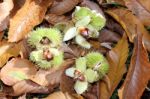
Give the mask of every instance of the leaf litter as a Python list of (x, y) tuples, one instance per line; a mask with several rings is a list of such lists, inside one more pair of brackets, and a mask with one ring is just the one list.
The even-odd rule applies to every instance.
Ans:
[[(150, 49), (150, 35), (145, 27), (149, 27), (150, 23), (149, 21), (150, 17), (149, 10), (150, 12), (149, 0), (21, 0), (3, 0), (0, 3), (0, 62), (1, 71), (0, 69), (1, 87), (0, 98), (12, 98), (16, 97), (26, 99), (29, 95), (33, 95), (33, 97), (38, 97), (33, 94), (38, 94), (45, 99), (68, 99), (109, 99), (114, 97), (114, 93), (120, 99), (140, 99), (144, 92), (150, 78), (149, 74), (150, 72), (150, 65), (148, 56)], [(103, 56), (92, 56), (86, 57), (92, 53), (98, 53)], [(34, 31), (37, 33), (30, 39), (31, 36)], [(79, 61), (80, 58), (85, 58), (86, 61)], [(106, 60), (109, 64), (109, 70), (106, 69), (107, 65)], [(126, 58), (132, 54), (131, 59)], [(127, 60), (129, 63), (129, 68), (126, 64)], [(43, 96), (40, 94), (47, 94), (47, 96)], [(131, 45), (134, 49), (129, 48)], [(129, 52), (133, 50), (133, 53)], [(46, 65), (49, 68), (45, 68)], [(101, 74), (101, 77), (97, 76)]]

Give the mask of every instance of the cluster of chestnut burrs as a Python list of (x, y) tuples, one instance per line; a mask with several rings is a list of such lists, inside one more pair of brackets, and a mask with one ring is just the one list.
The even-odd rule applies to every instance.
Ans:
[[(39, 28), (29, 33), (28, 40), (28, 44), (34, 49), (30, 54), (30, 55), (29, 59), (42, 69), (59, 68), (63, 62), (64, 60), (64, 54), (62, 50), (60, 48), (63, 42), (69, 42), (69, 40), (73, 40), (76, 44), (84, 48), (89, 49), (90, 49), (92, 45), (88, 42), (89, 37), (90, 38), (98, 38), (99, 34), (99, 30), (100, 30), (105, 26), (106, 20), (103, 16), (95, 11), (90, 9), (86, 7), (81, 7), (77, 6), (73, 14), (72, 15), (72, 19), (67, 25), (62, 28), (60, 28), (63, 24), (64, 23), (60, 23), (56, 24), (53, 28)], [(74, 87), (75, 91), (79, 94), (81, 94), (87, 90), (89, 85), (99, 80), (104, 76), (105, 76), (108, 71), (109, 67), (109, 65), (106, 59), (101, 53), (95, 52), (90, 52), (85, 56), (77, 58), (75, 62), (75, 65), (69, 68), (65, 71), (66, 76), (72, 77), (76, 81)]]

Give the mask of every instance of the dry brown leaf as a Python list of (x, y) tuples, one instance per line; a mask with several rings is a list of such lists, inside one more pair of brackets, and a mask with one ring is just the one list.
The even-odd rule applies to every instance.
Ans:
[(4, 35), (4, 32), (2, 30), (0, 33), (0, 41), (1, 41)]
[(21, 58), (28, 59), (30, 54), (32, 50), (32, 49), (27, 42), (27, 39), (25, 39), (20, 42), (21, 46), (20, 54)]
[[(149, 4), (149, 6), (150, 6), (150, 3), (148, 3), (148, 2), (150, 2), (149, 0), (124, 0), (126, 4), (127, 7), (141, 20), (144, 25), (146, 25), (146, 26), (150, 26), (150, 7), (149, 10), (146, 9), (145, 5), (143, 5), (143, 4), (146, 4), (146, 6)], [(143, 4), (142, 5), (140, 1), (142, 1)], [(148, 4), (146, 4), (147, 2)]]
[(150, 9), (149, 0), (138, 0), (139, 3), (144, 7), (146, 7), (144, 8), (148, 11), (150, 11)]
[[(113, 19), (112, 20), (111, 16), (107, 16), (106, 19), (107, 17), (106, 21), (107, 19), (106, 23), (106, 27), (110, 30), (115, 32), (116, 33), (117, 33), (122, 36), (125, 31), (124, 30), (120, 24)], [(112, 26), (112, 24), (113, 24), (113, 25)]]
[(80, 95), (75, 93), (75, 91), (73, 87), (74, 83), (73, 79), (65, 75), (65, 73), (64, 71), (61, 77), (60, 88), (60, 90), (64, 93), (68, 93), (75, 98), (72, 99), (76, 98), (74, 99), (86, 99), (84, 98)]
[(6, 41), (0, 41), (0, 67), (2, 67), (9, 59), (9, 58), (18, 56), (21, 49), (21, 44), (20, 43), (16, 44), (9, 43)]
[(49, 13), (58, 15), (62, 15), (72, 10), (81, 0), (62, 0), (62, 2), (58, 2), (53, 4), (49, 11)]
[[(111, 96), (113, 92), (119, 83), (122, 78), (124, 73), (125, 73), (126, 69), (125, 63), (127, 59), (128, 55), (128, 41), (126, 36), (124, 35), (123, 37), (113, 49), (107, 54), (107, 58), (110, 65), (110, 69), (107, 76), (108, 76), (108, 77), (110, 81), (109, 83), (111, 84), (109, 85), (108, 86), (105, 82), (101, 81), (100, 82), (100, 90), (99, 95), (100, 93), (100, 99), (109, 99)], [(110, 90), (108, 87), (110, 86)]]
[(121, 38), (121, 36), (114, 32), (107, 29), (104, 29), (100, 31), (99, 40), (101, 43), (104, 42), (118, 42)]
[(41, 86), (35, 83), (30, 80), (24, 80), (17, 82), (14, 86), (13, 84), (13, 88), (14, 92), (9, 94), (9, 95), (13, 96), (17, 96), (27, 93), (45, 93), (43, 94), (49, 93), (49, 92), (48, 88)]
[(75, 57), (76, 55), (72, 49), (65, 43), (63, 43), (60, 48), (60, 51), (61, 49), (64, 53), (64, 58), (67, 59), (71, 59)]
[(55, 24), (60, 22), (64, 22), (69, 21), (69, 17), (67, 17), (63, 15), (49, 14), (48, 13), (45, 17), (45, 18), (49, 23), (54, 25)]
[(119, 95), (120, 99), (140, 99), (140, 97), (141, 97), (144, 90), (148, 83), (148, 80), (150, 80), (150, 64), (148, 56), (148, 54), (142, 43), (142, 36), (139, 32), (138, 34), (138, 38), (137, 36), (135, 43), (134, 42), (135, 47), (134, 45), (134, 50), (131, 60), (127, 76), (122, 87), (119, 91)]
[(65, 75), (65, 73), (64, 71), (61, 77), (60, 86), (61, 91), (65, 93), (66, 92), (68, 92), (70, 94), (75, 94), (75, 91), (73, 87), (74, 83), (75, 83), (73, 79)]
[(83, 93), (84, 98), (87, 99), (99, 99), (99, 82), (94, 83), (91, 87), (90, 85), (88, 89), (85, 93)]
[(48, 97), (44, 98), (45, 99), (61, 99), (59, 98), (64, 99), (77, 99), (73, 97), (67, 93), (64, 93), (60, 91), (57, 92), (55, 92), (49, 95)]
[(47, 70), (41, 69), (34, 75), (30, 78), (30, 79), (40, 85), (44, 86), (48, 86), (51, 87), (49, 88), (54, 87), (54, 85), (58, 85), (60, 82), (61, 76), (65, 68), (69, 66), (69, 65), (73, 63), (73, 60), (67, 60), (69, 61), (65, 61), (62, 65), (61, 68), (57, 69), (56, 68), (52, 68)]
[(1, 80), (2, 80), (4, 84), (11, 86), (22, 80), (27, 79), (31, 78), (29, 77), (36, 74), (35, 73), (37, 72), (37, 68), (33, 65), (35, 64), (32, 64), (29, 60), (17, 58), (14, 58), (9, 61), (7, 63), (1, 70), (0, 72)]
[(137, 19), (129, 10), (123, 9), (119, 8), (121, 9), (115, 9), (107, 10), (107, 13), (117, 20), (122, 26), (126, 32), (129, 38), (130, 42), (133, 42), (134, 39), (137, 34), (136, 30), (137, 26), (139, 29), (138, 29), (140, 33), (143, 33), (143, 38), (142, 38), (145, 46), (148, 51), (150, 51), (150, 45), (149, 47), (150, 43), (150, 35), (146, 29), (144, 27), (140, 20)]
[(10, 11), (13, 9), (14, 3), (13, 5), (13, 0), (3, 0), (2, 4), (1, 2), (0, 5), (0, 31), (4, 30), (5, 29), (6, 29), (8, 24)]
[(14, 7), (11, 12), (10, 15), (10, 17), (13, 17), (16, 13), (24, 4), (26, 0), (13, 0), (14, 6)]
[(29, 31), (31, 31), (34, 27), (35, 26), (41, 23), (43, 19), (49, 5), (53, 3), (51, 2), (54, 0), (26, 0), (26, 1), (22, 8), (18, 10), (16, 14), (10, 21), (10, 26), (8, 36), (9, 42), (16, 42), (22, 39), (27, 35)]

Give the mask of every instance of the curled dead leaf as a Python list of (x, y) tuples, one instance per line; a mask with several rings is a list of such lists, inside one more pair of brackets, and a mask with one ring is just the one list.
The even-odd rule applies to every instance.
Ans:
[[(142, 4), (146, 4), (146, 6), (149, 4), (149, 6), (150, 6), (150, 3), (148, 3), (149, 1), (150, 0), (124, 0), (126, 4), (127, 7), (141, 20), (144, 25), (149, 26), (150, 26), (150, 11), (149, 13), (150, 9), (149, 7), (149, 10), (147, 10), (147, 8), (146, 9), (145, 5)], [(139, 2), (141, 1), (144, 3)]]
[(13, 9), (14, 3), (13, 5), (13, 0), (3, 0), (2, 4), (1, 2), (0, 5), (0, 31), (4, 30), (5, 29), (6, 29), (8, 24), (10, 11)]
[(130, 42), (134, 42), (133, 41), (137, 34), (137, 32), (136, 28), (138, 27), (140, 29), (138, 29), (140, 33), (143, 33), (143, 37), (142, 40), (144, 44), (144, 45), (149, 52), (150, 50), (150, 45), (149, 47), (150, 43), (150, 35), (146, 29), (144, 27), (140, 20), (135, 17), (130, 11), (126, 9), (121, 8), (119, 9), (115, 9), (107, 10), (106, 12), (119, 22), (122, 26), (126, 32), (128, 37), (129, 37)]
[(142, 43), (142, 36), (139, 32), (138, 35), (134, 44), (135, 44), (134, 49), (134, 50), (131, 60), (129, 68), (126, 79), (125, 80), (123, 85), (119, 91), (119, 95), (120, 99), (140, 99), (140, 97), (141, 97), (144, 90), (147, 85), (149, 80), (150, 80), (150, 74), (149, 76), (150, 70), (150, 64), (148, 56), (148, 54)]
[(26, 1), (22, 8), (18, 10), (16, 14), (10, 21), (10, 26), (8, 36), (9, 42), (17, 42), (22, 39), (27, 35), (29, 31), (31, 31), (34, 27), (35, 26), (41, 23), (43, 19), (49, 5), (51, 5), (53, 0), (26, 0)]
[(9, 94), (9, 95), (13, 96), (17, 96), (27, 93), (43, 93), (44, 94), (49, 93), (49, 92), (48, 88), (41, 86), (35, 83), (30, 80), (24, 80), (17, 82), (14, 86), (13, 84), (13, 88), (14, 92)]
[(36, 74), (35, 73), (37, 72), (37, 68), (33, 65), (35, 64), (32, 64), (29, 60), (17, 58), (14, 58), (9, 61), (7, 63), (1, 70), (0, 72), (1, 80), (2, 80), (4, 84), (11, 86), (22, 80), (27, 79), (31, 78), (29, 77)]
[(49, 13), (53, 14), (60, 15), (64, 14), (72, 10), (81, 0), (63, 0), (60, 2), (54, 3), (51, 8), (50, 7)]
[[(108, 83), (111, 85), (106, 85), (108, 84), (102, 81), (100, 81), (100, 90), (99, 95), (100, 93), (100, 99), (109, 99), (117, 86), (122, 78), (124, 73), (126, 72), (126, 68), (125, 63), (127, 59), (128, 55), (128, 41), (126, 36), (124, 35), (123, 37), (118, 43), (107, 55), (107, 59), (110, 65), (110, 67), (109, 71), (107, 75), (109, 79), (110, 82)], [(107, 88), (110, 87), (110, 89)]]
[(19, 43), (17, 44), (9, 43), (6, 41), (0, 41), (0, 67), (2, 67), (9, 59), (9, 58), (18, 56), (21, 49), (21, 44)]

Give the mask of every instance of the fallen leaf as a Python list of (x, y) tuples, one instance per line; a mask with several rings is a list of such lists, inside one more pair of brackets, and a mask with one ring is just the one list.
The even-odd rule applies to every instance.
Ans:
[(2, 67), (9, 59), (9, 58), (18, 56), (21, 49), (21, 44), (20, 43), (16, 44), (9, 43), (6, 41), (0, 41), (0, 67)]
[[(77, 44), (69, 44), (70, 51), (71, 49), (73, 51), (73, 55), (76, 57), (79, 57), (85, 54), (86, 49), (80, 48), (82, 47), (75, 45)], [(70, 54), (71, 54), (71, 53), (70, 52)]]
[(150, 43), (150, 35), (146, 29), (144, 27), (140, 20), (135, 17), (130, 11), (126, 9), (121, 8), (119, 9), (115, 9), (107, 10), (106, 12), (110, 15), (116, 20), (120, 23), (126, 32), (128, 37), (129, 37), (130, 42), (134, 42), (133, 41), (137, 34), (136, 29), (138, 27), (139, 32), (143, 33), (143, 37), (142, 40), (144, 43), (144, 45), (149, 52), (150, 50), (150, 45), (149, 47)]
[(2, 80), (4, 84), (11, 86), (22, 80), (27, 79), (31, 78), (29, 77), (36, 74), (35, 73), (37, 72), (37, 68), (33, 65), (35, 64), (32, 64), (29, 60), (17, 58), (14, 58), (9, 61), (7, 63), (1, 70), (0, 72), (1, 80)]
[(41, 86), (35, 83), (30, 80), (24, 80), (17, 82), (14, 86), (13, 84), (13, 88), (14, 92), (9, 94), (9, 95), (13, 96), (17, 96), (27, 93), (41, 93), (45, 94), (49, 93), (49, 92), (48, 88)]
[(149, 0), (138, 0), (139, 3), (144, 7), (146, 7), (144, 8), (148, 11), (150, 11)]
[(114, 32), (107, 29), (104, 29), (100, 31), (99, 40), (99, 42), (102, 42), (100, 43), (105, 42), (118, 42), (121, 38), (121, 36)]
[(63, 15), (49, 14), (48, 13), (45, 17), (45, 18), (49, 23), (54, 25), (55, 24), (61, 22), (65, 22), (69, 21), (69, 17), (67, 17)]
[(16, 13), (24, 4), (26, 0), (13, 0), (14, 6), (10, 14), (10, 18), (12, 18)]
[[(107, 75), (110, 81), (109, 83), (111, 84), (108, 86), (105, 82), (101, 81), (100, 82), (100, 90), (99, 95), (100, 93), (100, 99), (110, 99), (111, 96), (117, 86), (122, 78), (124, 73), (126, 72), (126, 68), (125, 63), (127, 59), (128, 55), (128, 41), (126, 36), (124, 35), (123, 37), (118, 43), (107, 55), (107, 59), (110, 65), (110, 69)], [(108, 87), (110, 86), (110, 88)]]
[[(134, 44), (135, 46), (134, 45), (134, 50), (131, 60), (128, 72), (125, 80), (123, 85), (119, 91), (119, 95), (120, 99), (140, 99), (140, 97), (141, 97), (144, 90), (148, 83), (148, 80), (150, 80), (150, 64), (148, 56), (148, 54), (142, 43), (142, 35), (139, 33), (138, 34), (138, 35)], [(137, 30), (139, 32), (141, 32), (139, 31)]]
[(62, 15), (72, 10), (81, 0), (63, 0), (60, 2), (54, 3), (48, 12), (52, 14), (61, 15)]
[(75, 57), (76, 55), (72, 49), (65, 43), (63, 43), (60, 48), (60, 51), (61, 49), (64, 53), (64, 59), (71, 59)]
[(51, 5), (53, 0), (26, 0), (26, 1), (22, 8), (18, 10), (14, 17), (10, 20), (10, 26), (9, 30), (8, 35), (9, 42), (18, 42), (18, 41), (23, 39), (28, 33), (30, 31), (35, 27), (33, 26), (35, 26), (41, 23), (43, 19), (49, 5)]
[[(116, 33), (117, 33), (122, 36), (125, 31), (124, 30), (121, 25), (117, 22), (115, 21), (117, 20), (112, 19), (111, 16), (106, 16), (107, 19), (106, 24), (106, 28), (108, 28), (110, 30), (115, 32)], [(113, 25), (112, 26), (112, 24), (113, 24)]]
[(77, 99), (67, 93), (64, 93), (60, 91), (57, 92), (55, 92), (49, 95), (48, 97), (44, 98), (45, 99), (60, 99), (61, 96), (61, 99)]
[(10, 11), (13, 9), (14, 3), (13, 5), (13, 0), (3, 0), (2, 4), (1, 2), (0, 5), (0, 31), (4, 30), (5, 29), (6, 29), (8, 24)]
[(45, 86), (47, 86), (51, 88), (52, 87), (54, 87), (54, 85), (58, 85), (60, 82), (61, 76), (65, 68), (67, 68), (71, 63), (72, 65), (73, 60), (67, 60), (69, 61), (65, 61), (62, 65), (61, 68), (57, 69), (55, 68), (51, 68), (47, 70), (41, 69), (30, 78), (33, 82), (35, 82), (40, 85)]
[(30, 54), (32, 50), (32, 49), (27, 42), (27, 39), (25, 39), (20, 42), (21, 46), (20, 54), (21, 58), (28, 59)]
[[(148, 11), (145, 6), (146, 5), (142, 5), (145, 4), (148, 5), (149, 4), (149, 7), (150, 5), (149, 0), (124, 0), (126, 4), (127, 7), (140, 19), (145, 26), (150, 26), (150, 7), (149, 9)], [(141, 4), (141, 2), (140, 1), (144, 2)], [(147, 2), (148, 4), (146, 4)]]
[(99, 82), (96, 83), (91, 86), (89, 86), (88, 90), (84, 93), (83, 94), (84, 98), (87, 99), (99, 99)]
[(75, 82), (73, 79), (65, 75), (65, 70), (61, 76), (60, 87), (61, 91), (65, 93), (66, 92), (68, 92), (70, 94), (75, 94), (75, 91), (73, 86)]
[(2, 30), (0, 33), (0, 41), (1, 41), (4, 35), (4, 32)]

